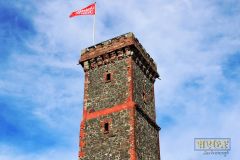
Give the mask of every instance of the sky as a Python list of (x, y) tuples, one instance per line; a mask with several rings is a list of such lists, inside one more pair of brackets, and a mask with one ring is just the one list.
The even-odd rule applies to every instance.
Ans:
[[(96, 43), (103, 41), (128, 32), (133, 32), (147, 51), (156, 62), (161, 79), (155, 81), (155, 94), (157, 117), (157, 122), (161, 128), (160, 137), (161, 160), (238, 160), (240, 156), (240, 67), (240, 0), (167, 0), (142, 0), (116, 1), (102, 0), (97, 2), (96, 29)], [(84, 73), (81, 66), (77, 65), (81, 50), (92, 45), (92, 34), (93, 16), (87, 16), (68, 18), (71, 12), (85, 7), (93, 2), (88, 0), (43, 0), (39, 1), (27, 0), (0, 0), (0, 136), (0, 160), (42, 160), (57, 159), (62, 160), (77, 159), (80, 123), (82, 117)], [(231, 138), (231, 149), (226, 157), (219, 155), (205, 155), (199, 151), (194, 151), (194, 138)]]

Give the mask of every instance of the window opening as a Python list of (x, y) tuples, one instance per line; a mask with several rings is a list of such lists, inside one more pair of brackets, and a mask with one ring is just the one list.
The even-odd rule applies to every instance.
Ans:
[(106, 81), (111, 81), (111, 73), (107, 73), (106, 77)]
[(105, 122), (107, 123), (104, 123), (104, 133), (108, 133), (109, 131), (109, 123)]

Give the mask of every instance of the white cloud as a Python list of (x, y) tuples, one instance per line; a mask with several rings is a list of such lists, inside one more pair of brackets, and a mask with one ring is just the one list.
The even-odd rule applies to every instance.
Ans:
[[(157, 63), (162, 80), (156, 82), (156, 104), (159, 118), (158, 122), (161, 126), (161, 116), (168, 115), (175, 121), (174, 125), (162, 126), (161, 137), (161, 149), (162, 159), (174, 160), (179, 159), (187, 160), (198, 159), (220, 159), (222, 157), (214, 157), (204, 156), (193, 151), (193, 138), (198, 137), (230, 137), (233, 141), (233, 148), (228, 157), (221, 159), (235, 159), (239, 157), (237, 150), (240, 146), (236, 143), (239, 133), (236, 129), (240, 127), (236, 122), (240, 120), (237, 116), (240, 112), (238, 107), (240, 103), (238, 99), (240, 86), (230, 82), (222, 73), (222, 62), (230, 55), (240, 49), (239, 28), (239, 13), (232, 16), (222, 14), (220, 8), (214, 2), (185, 0), (181, 1), (140, 1), (132, 0), (127, 2), (123, 1), (110, 1), (105, 0), (97, 2), (96, 40), (99, 42), (130, 31), (135, 33), (143, 45)], [(8, 77), (17, 77), (19, 81), (16, 85), (13, 80), (1, 80), (0, 84), (5, 86), (1, 92), (11, 92), (15, 94), (20, 94), (23, 86), (27, 86), (26, 94), (39, 104), (32, 112), (53, 126), (57, 124), (59, 120), (63, 118), (64, 123), (57, 127), (62, 131), (66, 124), (77, 123), (71, 126), (76, 130), (79, 125), (80, 114), (83, 96), (83, 72), (80, 66), (76, 65), (80, 54), (80, 50), (90, 45), (92, 40), (92, 17), (77, 17), (71, 19), (67, 18), (71, 11), (87, 6), (88, 2), (66, 1), (53, 1), (38, 2), (36, 14), (34, 21), (38, 34), (34, 40), (28, 42), (28, 46), (36, 52), (31, 55), (20, 57), (16, 54), (11, 57), (12, 69), (5, 71)], [(50, 159), (72, 159), (74, 154), (69, 147), (69, 150), (59, 151), (50, 151), (37, 156), (19, 155), (17, 160), (33, 158), (37, 160)], [(221, 91), (217, 90), (217, 84), (221, 88), (227, 88), (229, 93), (234, 92), (233, 99), (226, 107), (220, 100)], [(191, 83), (195, 78), (199, 78), (197, 82), (200, 87), (187, 89), (185, 83)], [(0, 159), (8, 160), (14, 158), (8, 154), (4, 154)], [(52, 69), (54, 73), (46, 73), (45, 68)], [(70, 116), (66, 118), (64, 115), (54, 114), (64, 112)], [(72, 72), (72, 76), (68, 76), (68, 72)], [(12, 66), (21, 66), (15, 68)]]

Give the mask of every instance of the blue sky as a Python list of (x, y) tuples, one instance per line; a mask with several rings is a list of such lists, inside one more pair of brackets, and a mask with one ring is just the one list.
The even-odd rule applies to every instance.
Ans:
[[(173, 0), (168, 1), (158, 0), (149, 1), (145, 0), (139, 1), (135, 0), (110, 2), (106, 0), (102, 0), (97, 3), (96, 30), (96, 43), (100, 42), (127, 32), (134, 32), (142, 44), (156, 62), (162, 80), (157, 80), (155, 88), (157, 115), (157, 122), (161, 127), (160, 138), (162, 159), (175, 160), (234, 160), (239, 158), (240, 112), (240, 74), (240, 0), (221, 1)], [(79, 130), (82, 111), (83, 91), (83, 70), (77, 64), (81, 49), (92, 45), (92, 29), (93, 17), (88, 16), (69, 19), (69, 14), (73, 11), (87, 6), (92, 1), (63, 0), (41, 1), (41, 2), (26, 0), (21, 1), (13, 0), (8, 2), (1, 0), (0, 5), (0, 99), (0, 160), (7, 160), (13, 159), (20, 160), (77, 159)], [(232, 139), (232, 149), (226, 157), (220, 156), (207, 156), (194, 150), (193, 142), (195, 137), (216, 137)]]

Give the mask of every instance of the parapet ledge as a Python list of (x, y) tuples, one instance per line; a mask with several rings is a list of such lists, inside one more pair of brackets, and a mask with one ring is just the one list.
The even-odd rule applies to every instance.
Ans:
[(131, 32), (124, 34), (108, 40), (102, 42), (92, 46), (86, 48), (81, 51), (81, 57), (79, 61), (79, 64), (82, 64), (84, 61), (92, 59), (103, 55), (104, 54), (109, 53), (122, 48), (127, 47), (134, 46), (142, 56), (145, 60), (145, 61), (149, 63), (156, 72), (157, 74), (157, 66), (153, 59), (150, 56), (142, 45), (132, 32)]

